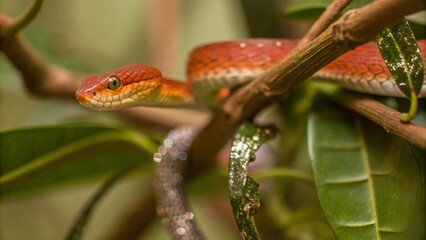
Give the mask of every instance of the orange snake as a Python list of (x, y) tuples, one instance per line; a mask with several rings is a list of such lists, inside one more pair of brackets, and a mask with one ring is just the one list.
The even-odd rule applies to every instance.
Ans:
[[(214, 43), (199, 47), (193, 50), (189, 58), (187, 68), (188, 82), (181, 82), (163, 78), (160, 71), (153, 67), (142, 64), (128, 65), (101, 75), (91, 75), (85, 78), (76, 93), (76, 97), (80, 104), (92, 110), (101, 111), (116, 110), (134, 106), (154, 106), (158, 107), (191, 106), (198, 102), (211, 105), (218, 90), (225, 88), (231, 88), (249, 81), (259, 74), (264, 72), (279, 62), (295, 47), (297, 42), (292, 40), (260, 39), (254, 39)], [(404, 97), (391, 76), (383, 61), (375, 43), (367, 43), (343, 55), (316, 73), (313, 78), (337, 83), (345, 88), (356, 91), (378, 95)], [(426, 64), (426, 40), (419, 40), (418, 42), (423, 58), (424, 64)], [(426, 97), (426, 77), (425, 77), (419, 97)]]
[[(160, 71), (153, 67), (142, 64), (135, 64), (126, 66), (101, 75), (92, 75), (85, 78), (76, 93), (76, 97), (80, 104), (90, 109), (99, 111), (116, 110), (134, 106), (147, 106), (168, 107), (179, 106), (183, 107), (196, 105), (197, 101), (209, 105), (213, 105), (220, 89), (231, 88), (245, 83), (270, 68), (283, 59), (296, 45), (296, 41), (286, 40), (268, 40), (260, 39), (215, 43), (196, 48), (190, 55), (188, 63), (188, 82), (173, 81), (162, 77)], [(158, 204), (157, 213), (163, 218), (163, 222), (174, 239), (204, 239), (195, 223), (193, 213), (188, 210), (187, 203), (182, 187), (182, 178), (186, 168), (187, 151), (196, 132), (195, 128), (185, 127), (171, 131), (154, 157), (156, 163), (154, 181)], [(379, 95), (404, 97), (389, 73), (382, 59), (376, 44), (368, 43), (353, 50), (340, 57), (316, 73), (313, 77), (321, 80), (335, 82), (345, 88), (357, 91)], [(426, 41), (422, 40), (418, 42), (423, 57), (423, 61), (426, 66)], [(426, 97), (426, 78), (425, 76), (419, 97)]]

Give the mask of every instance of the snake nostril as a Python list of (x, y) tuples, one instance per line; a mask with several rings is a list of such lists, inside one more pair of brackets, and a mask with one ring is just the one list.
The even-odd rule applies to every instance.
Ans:
[(93, 92), (93, 96), (96, 96), (96, 92)]

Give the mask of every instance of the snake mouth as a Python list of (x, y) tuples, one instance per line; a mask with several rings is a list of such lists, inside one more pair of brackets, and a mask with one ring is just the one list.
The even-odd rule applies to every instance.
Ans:
[(80, 105), (91, 110), (98, 111), (106, 111), (119, 110), (120, 108), (120, 104), (115, 103), (105, 102), (99, 101), (93, 98), (86, 93), (83, 93), (79, 91), (77, 91), (75, 95)]

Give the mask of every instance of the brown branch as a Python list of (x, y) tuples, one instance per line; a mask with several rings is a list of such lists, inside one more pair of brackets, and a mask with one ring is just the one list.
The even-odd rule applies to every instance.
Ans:
[(398, 136), (423, 149), (426, 150), (426, 128), (410, 123), (403, 123), (400, 121), (401, 113), (387, 106), (364, 95), (354, 93), (345, 91), (335, 95), (331, 95), (334, 101), (347, 108), (365, 117), (383, 127), (388, 133)]
[(19, 32), (20, 31), (34, 19), (40, 10), (43, 3), (43, 0), (33, 0), (31, 4), (28, 7), (13, 23), (14, 24), (7, 25), (6, 27), (0, 28), (0, 35), (4, 38), (9, 38), (13, 36)]
[[(19, 72), (21, 75), (27, 90), (32, 94), (43, 97), (74, 98), (74, 91), (78, 88), (79, 84), (75, 75), (64, 69), (52, 65), (48, 65), (37, 52), (34, 51), (18, 34), (9, 38), (0, 38), (0, 48), (12, 64)], [(10, 25), (13, 22), (5, 16), (0, 14), (0, 29)]]
[(305, 35), (299, 42), (298, 44), (298, 48), (303, 46), (307, 44), (307, 43), (311, 41), (326, 29), (334, 20), (343, 9), (353, 1), (351, 0), (334, 0), (314, 23), (309, 30)]
[[(206, 127), (194, 140), (191, 150), (191, 157), (195, 159), (194, 164), (196, 169), (204, 169), (213, 163), (214, 157), (230, 138), (242, 121), (252, 118), (260, 111), (273, 103), (276, 98), (286, 95), (293, 87), (302, 82), (323, 67), (344, 53), (358, 46), (371, 40), (386, 27), (391, 25), (402, 19), (406, 15), (425, 9), (426, 2), (417, 0), (378, 0), (356, 11), (351, 11), (346, 13), (314, 40), (296, 52), (265, 74), (244, 86), (229, 98)], [(208, 144), (209, 148), (203, 147)]]

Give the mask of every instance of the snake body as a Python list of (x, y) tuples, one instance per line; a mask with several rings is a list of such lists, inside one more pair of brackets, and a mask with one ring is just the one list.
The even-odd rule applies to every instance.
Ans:
[[(231, 88), (245, 83), (274, 66), (288, 55), (296, 45), (297, 41), (283, 40), (250, 39), (209, 44), (194, 49), (190, 55), (187, 66), (188, 82), (174, 81), (163, 77), (158, 69), (144, 64), (131, 64), (101, 75), (91, 75), (85, 78), (76, 93), (76, 97), (81, 105), (94, 110), (101, 111), (116, 110), (134, 106), (154, 106), (159, 107), (184, 106), (192, 106), (199, 102), (211, 106), (224, 92), (218, 91), (225, 88)], [(404, 97), (389, 72), (383, 61), (375, 43), (367, 43), (343, 55), (316, 73), (313, 78), (337, 83), (345, 88), (356, 91), (378, 95)], [(426, 64), (426, 41), (421, 39), (418, 43), (423, 57), (424, 64)], [(426, 97), (426, 75), (419, 96)]]
[(194, 127), (181, 127), (170, 132), (154, 155), (154, 160), (156, 164), (154, 182), (154, 189), (157, 196), (157, 214), (161, 217), (163, 222), (173, 239), (188, 240), (203, 238), (194, 221), (194, 214), (188, 210), (188, 206), (183, 189), (182, 182), (187, 160), (187, 151), (191, 144), (193, 138), (197, 131)]
[[(163, 77), (158, 69), (144, 64), (131, 64), (101, 75), (90, 75), (84, 79), (76, 93), (76, 97), (80, 104), (90, 109), (98, 111), (116, 110), (135, 106), (176, 107), (189, 107), (200, 103), (211, 106), (221, 98), (225, 97), (229, 91), (220, 91), (224, 89), (230, 89), (247, 82), (271, 68), (283, 59), (293, 50), (298, 42), (289, 40), (274, 40), (256, 39), (214, 43), (196, 48), (190, 55), (187, 68), (188, 82), (174, 81)], [(155, 177), (155, 189), (158, 199), (157, 211), (174, 239), (203, 239), (193, 220), (194, 215), (188, 210), (181, 184), (183, 173), (185, 169), (186, 153), (196, 132), (193, 128), (181, 128), (170, 133), (153, 158), (157, 163)], [(349, 52), (340, 57), (316, 73), (313, 78), (337, 83), (347, 89), (378, 95), (404, 97), (390, 74), (381, 57), (376, 44), (368, 43)], [(426, 41), (422, 40), (418, 42), (423, 57), (423, 61), (426, 66)], [(426, 97), (426, 75), (419, 96)]]

